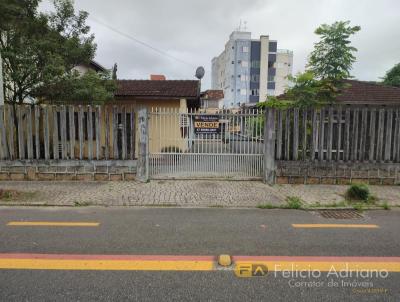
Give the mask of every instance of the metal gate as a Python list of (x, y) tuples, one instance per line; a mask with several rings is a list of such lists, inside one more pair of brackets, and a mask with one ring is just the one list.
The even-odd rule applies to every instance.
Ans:
[(218, 110), (214, 112), (188, 111), (183, 112), (179, 109), (163, 108), (152, 108), (149, 114), (149, 158), (150, 178), (155, 179), (168, 179), (172, 178), (179, 179), (215, 178), (230, 179), (262, 179), (264, 159), (263, 152), (264, 148), (263, 135), (265, 121), (263, 111), (254, 109), (230, 111), (226, 110)]

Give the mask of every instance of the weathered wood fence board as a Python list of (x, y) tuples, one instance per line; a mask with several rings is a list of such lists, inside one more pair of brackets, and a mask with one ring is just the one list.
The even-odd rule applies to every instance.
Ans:
[[(117, 159), (126, 160), (136, 158), (136, 144), (137, 120), (132, 106), (128, 105), (119, 106), (113, 105), (92, 106), (58, 105), (9, 105), (0, 106), (0, 158), (4, 160), (27, 159), (73, 159), (90, 160)], [(322, 108), (274, 110), (275, 159), (294, 161), (376, 162), (400, 163), (400, 106), (327, 106)], [(255, 146), (248, 145), (243, 148), (252, 148)], [(240, 129), (245, 126), (239, 123)], [(250, 120), (245, 123), (251, 124)]]
[(12, 160), (16, 159), (25, 160), (42, 159), (46, 160), (71, 159), (90, 160), (94, 159), (99, 160), (110, 159), (121, 160), (136, 159), (135, 148), (136, 119), (133, 107), (103, 105), (99, 106), (85, 105), (9, 105), (0, 105), (0, 160)]
[(315, 109), (304, 110), (293, 109), (277, 110), (276, 117), (276, 160), (302, 161), (351, 162), (377, 162), (400, 163), (400, 108), (391, 106), (337, 106), (333, 105)]

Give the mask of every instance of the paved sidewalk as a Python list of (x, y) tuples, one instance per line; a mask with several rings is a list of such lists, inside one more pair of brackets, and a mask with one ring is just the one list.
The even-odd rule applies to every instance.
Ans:
[[(344, 198), (344, 194), (348, 186), (332, 185), (281, 185), (269, 186), (257, 181), (230, 181), (188, 180), (186, 181), (152, 181), (148, 183), (132, 182), (22, 182), (14, 181), (10, 182), (4, 181), (0, 182), (0, 189), (13, 190), (20, 192), (27, 192), (27, 194), (22, 193), (16, 200), (1, 200), (1, 204), (63, 205), (145, 206), (159, 205), (194, 206), (254, 207), (264, 204), (285, 205), (287, 196), (295, 196), (300, 198), (307, 204), (321, 203), (321, 205), (342, 202)], [(380, 202), (386, 202), (390, 205), (400, 205), (400, 186), (371, 186), (372, 194), (378, 198)]]

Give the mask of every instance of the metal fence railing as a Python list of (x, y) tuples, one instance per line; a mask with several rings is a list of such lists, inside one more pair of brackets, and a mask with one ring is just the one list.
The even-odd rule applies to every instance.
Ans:
[(150, 131), (150, 175), (154, 178), (220, 177), (227, 178), (261, 178), (263, 168), (263, 144), (264, 120), (263, 112), (255, 109), (236, 112), (225, 110), (217, 110), (211, 114), (197, 111), (161, 108), (153, 108), (150, 113), (149, 127)]

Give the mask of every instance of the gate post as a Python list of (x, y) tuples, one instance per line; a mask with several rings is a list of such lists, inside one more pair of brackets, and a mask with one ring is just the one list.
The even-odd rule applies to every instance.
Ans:
[(138, 111), (138, 150), (137, 173), (137, 179), (144, 182), (147, 182), (149, 178), (149, 138), (148, 115), (148, 111), (147, 107), (141, 107)]
[(276, 167), (275, 160), (275, 114), (276, 110), (273, 108), (266, 108), (264, 115), (265, 120), (264, 125), (264, 169), (263, 180), (265, 184), (273, 185), (275, 182)]

